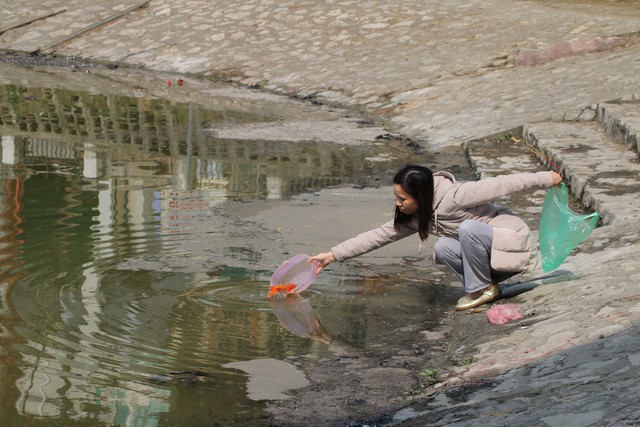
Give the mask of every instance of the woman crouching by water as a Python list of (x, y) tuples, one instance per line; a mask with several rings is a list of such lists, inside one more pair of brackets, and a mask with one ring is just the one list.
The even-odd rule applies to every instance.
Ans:
[(500, 296), (499, 282), (536, 266), (535, 249), (537, 245), (528, 226), (507, 207), (491, 202), (495, 199), (510, 194), (526, 190), (545, 189), (561, 183), (562, 179), (558, 173), (551, 171), (505, 175), (470, 182), (458, 183), (453, 175), (447, 172), (433, 172), (427, 168), (417, 165), (407, 165), (397, 172), (393, 180), (394, 193), (396, 198), (394, 218), (381, 226), (340, 243), (329, 251), (310, 257), (319, 262), (319, 270), (336, 261), (341, 262), (369, 252), (417, 232), (421, 240), (426, 240), (430, 232), (439, 237), (434, 246), (435, 263), (444, 264), (453, 270), (463, 284), (466, 294), (457, 302), (456, 310), (467, 310), (495, 300)]

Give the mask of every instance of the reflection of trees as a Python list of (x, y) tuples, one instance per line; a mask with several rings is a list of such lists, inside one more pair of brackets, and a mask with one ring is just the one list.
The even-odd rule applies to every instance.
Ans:
[[(1, 379), (9, 384), (0, 412), (14, 405), (18, 412), (5, 419), (19, 419), (23, 416), (55, 417), (64, 420), (79, 420), (85, 417), (112, 425), (125, 413), (133, 421), (157, 416), (171, 424), (179, 423), (184, 413), (193, 414), (197, 420), (222, 419), (243, 411), (254, 420), (259, 409), (247, 403), (242, 379), (235, 373), (220, 373), (217, 364), (240, 358), (262, 357), (267, 354), (282, 358), (309, 344), (291, 341), (290, 335), (276, 331), (270, 313), (263, 309), (263, 302), (232, 301), (234, 291), (241, 295), (248, 292), (242, 285), (258, 289), (257, 283), (248, 283), (245, 269), (224, 269), (207, 276), (210, 285), (176, 296), (202, 277), (187, 278), (168, 272), (111, 270), (111, 261), (128, 258), (144, 251), (161, 253), (156, 229), (146, 216), (151, 212), (149, 190), (146, 196), (138, 191), (105, 185), (97, 191), (88, 191), (76, 175), (36, 173), (25, 180), (26, 190), (20, 189), (20, 204), (6, 204), (7, 231), (21, 237), (21, 265), (25, 276), (13, 275), (15, 287), (7, 298), (13, 310), (6, 325), (19, 324), (24, 327), (7, 340), (5, 363), (12, 374)], [(204, 370), (210, 374), (194, 382), (184, 381), (185, 377), (170, 377), (187, 369)], [(20, 348), (11, 348), (9, 344), (20, 342)], [(22, 222), (24, 231), (14, 226)], [(161, 378), (155, 382), (152, 377), (159, 374)]]
[[(2, 300), (0, 354), (4, 365), (2, 383), (6, 384), (0, 418), (4, 420), (16, 420), (23, 415), (58, 417), (76, 419), (85, 412), (84, 405), (99, 396), (105, 406), (88, 418), (96, 417), (110, 424), (123, 412), (134, 418), (166, 410), (166, 390), (121, 379), (123, 383), (113, 387), (104, 382), (105, 376), (114, 374), (109, 367), (128, 365), (116, 352), (110, 353), (104, 351), (110, 341), (136, 339), (135, 329), (113, 336), (105, 326), (104, 293), (101, 287), (104, 265), (97, 266), (96, 259), (113, 257), (119, 246), (129, 250), (118, 255), (125, 256), (139, 250), (130, 239), (132, 231), (126, 224), (132, 218), (126, 209), (120, 218), (112, 209), (120, 207), (109, 202), (105, 216), (110, 219), (108, 240), (98, 238), (106, 229), (94, 228), (94, 210), (99, 204), (99, 193), (83, 190), (82, 179), (76, 175), (60, 173), (34, 173), (27, 179), (4, 179), (3, 185), (0, 257)], [(117, 319), (126, 319), (129, 314), (125, 310), (113, 316)], [(10, 407), (16, 407), (18, 414), (6, 413)], [(4, 175), (12, 173), (12, 169), (6, 169)], [(134, 318), (133, 325), (142, 321)]]
[[(24, 176), (13, 179), (2, 180), (2, 190), (0, 210), (0, 316), (2, 320), (0, 327), (6, 326), (10, 319), (15, 319), (15, 315), (8, 297), (11, 287), (26, 273), (17, 271), (23, 262), (16, 259), (23, 251), (19, 249), (23, 242), (19, 237), (23, 231), (20, 225), (23, 221), (20, 213), (22, 206), (22, 198), (24, 191)], [(4, 331), (0, 331), (0, 336), (5, 336)]]
[[(19, 269), (23, 263), (18, 257), (24, 252), (20, 249), (24, 241), (20, 239), (22, 232), (21, 224), (23, 220), (20, 214), (22, 206), (22, 197), (24, 193), (24, 176), (11, 179), (3, 179), (2, 184), (2, 194), (0, 200), (0, 343), (0, 372), (5, 372), (5, 377), (17, 370), (16, 360), (11, 347), (24, 341), (16, 330), (23, 323), (11, 299), (11, 291), (14, 285), (27, 274)], [(0, 419), (6, 418), (3, 413), (5, 409), (0, 404)]]

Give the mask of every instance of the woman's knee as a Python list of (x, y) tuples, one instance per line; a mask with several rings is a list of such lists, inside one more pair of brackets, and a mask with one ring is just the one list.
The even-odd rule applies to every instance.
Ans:
[(478, 240), (479, 237), (492, 237), (492, 230), (491, 226), (482, 222), (474, 220), (464, 220), (460, 225), (458, 231), (459, 240), (464, 241), (469, 239), (473, 239)]
[(454, 239), (446, 237), (440, 237), (435, 243), (433, 249), (436, 259), (439, 261), (449, 258), (453, 255), (459, 255), (457, 249), (459, 247), (458, 242)]
[(471, 220), (464, 220), (460, 225), (458, 229), (458, 234), (460, 239), (462, 239), (467, 236), (476, 234), (476, 227), (477, 221)]

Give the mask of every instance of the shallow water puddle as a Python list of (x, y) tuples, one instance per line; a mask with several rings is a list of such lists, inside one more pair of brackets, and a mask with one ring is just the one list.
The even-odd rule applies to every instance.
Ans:
[[(83, 74), (76, 79), (2, 67), (0, 71), (0, 360), (0, 420), (8, 425), (48, 425), (87, 423), (94, 425), (162, 425), (228, 423), (253, 423), (260, 418), (262, 399), (283, 398), (254, 389), (259, 372), (285, 368), (291, 376), (305, 363), (328, 354), (327, 343), (335, 339), (355, 348), (367, 348), (395, 329), (391, 324), (416, 315), (415, 295), (417, 290), (398, 279), (367, 288), (374, 293), (386, 286), (398, 287), (387, 303), (402, 309), (403, 316), (378, 313), (375, 299), (362, 294), (361, 276), (343, 280), (342, 295), (310, 290), (302, 298), (270, 301), (266, 298), (271, 271), (261, 267), (261, 253), (279, 244), (268, 232), (224, 214), (223, 203), (228, 200), (285, 199), (309, 190), (346, 183), (361, 184), (387, 174), (413, 154), (403, 142), (377, 137), (383, 130), (333, 111), (258, 94), (233, 91), (220, 87), (193, 92), (190, 97), (152, 96), (144, 81), (91, 79)], [(322, 129), (333, 120), (339, 133), (355, 143), (339, 146), (328, 129), (326, 142), (315, 129), (308, 141), (304, 139), (305, 124), (319, 123)], [(305, 385), (298, 375), (277, 392)], [(248, 368), (243, 364), (262, 360), (278, 364)], [(335, 316), (336, 312), (349, 313), (346, 322)], [(294, 133), (304, 140), (284, 138)], [(251, 381), (246, 375), (234, 368), (250, 371)]]
[(228, 363), (222, 366), (225, 368), (236, 369), (246, 372), (249, 376), (249, 381), (247, 387), (248, 397), (253, 400), (278, 400), (291, 398), (283, 392), (308, 386), (309, 384), (303, 373), (292, 364), (283, 361), (272, 359), (258, 359), (248, 361)]

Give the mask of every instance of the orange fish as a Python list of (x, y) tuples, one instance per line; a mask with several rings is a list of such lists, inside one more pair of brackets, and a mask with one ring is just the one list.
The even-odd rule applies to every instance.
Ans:
[(268, 296), (269, 298), (275, 295), (280, 292), (285, 292), (283, 293), (288, 294), (292, 292), (297, 286), (296, 284), (289, 283), (285, 285), (279, 285), (271, 286), (269, 292)]

